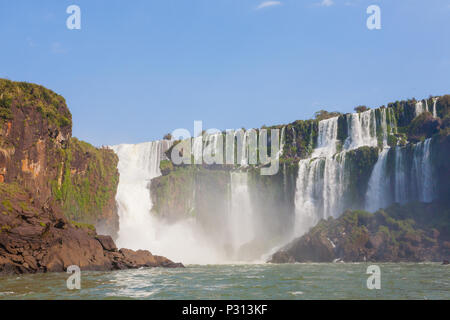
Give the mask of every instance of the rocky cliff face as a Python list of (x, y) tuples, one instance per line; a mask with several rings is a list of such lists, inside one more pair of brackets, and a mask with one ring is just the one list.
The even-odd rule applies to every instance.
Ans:
[(72, 129), (71, 115), (63, 97), (39, 85), (0, 79), (0, 273), (13, 273), (63, 271), (70, 265), (77, 265), (83, 270), (111, 270), (129, 268), (162, 266), (167, 267), (182, 266), (162, 257), (154, 256), (148, 251), (117, 250), (112, 237), (97, 235), (95, 226), (103, 234), (115, 235), (118, 230), (118, 218), (115, 197), (118, 182), (117, 157), (112, 150), (96, 148), (87, 143), (71, 137)]
[(65, 215), (71, 220), (97, 225), (103, 232), (114, 236), (118, 229), (118, 217), (114, 197), (118, 182), (117, 158), (112, 151), (105, 149), (98, 149), (86, 143), (71, 137), (72, 133), (71, 115), (63, 97), (41, 86), (33, 84), (0, 79), (0, 183), (16, 183), (32, 192), (34, 196), (43, 203), (55, 200), (62, 208)]
[(82, 270), (113, 270), (144, 267), (183, 267), (165, 258), (153, 255), (148, 251), (134, 251), (126, 249), (117, 249), (111, 237), (97, 235), (94, 227), (87, 224), (71, 222), (60, 212), (57, 204), (43, 203), (35, 197), (33, 193), (26, 190), (19, 185), (14, 183), (10, 184), (0, 183), (0, 274), (12, 274), (46, 272), (63, 272), (71, 265), (77, 265)]

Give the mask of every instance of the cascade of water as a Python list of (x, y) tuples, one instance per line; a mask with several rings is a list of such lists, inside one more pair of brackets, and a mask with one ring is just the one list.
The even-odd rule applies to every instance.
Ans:
[[(368, 110), (361, 113), (355, 113), (346, 115), (348, 134), (343, 146), (343, 151), (336, 154), (338, 118), (327, 119), (319, 122), (318, 138), (317, 147), (313, 152), (311, 158), (300, 160), (296, 188), (295, 200), (296, 214), (296, 236), (301, 235), (321, 219), (341, 214), (346, 207), (346, 190), (349, 184), (348, 177), (350, 168), (346, 168), (346, 155), (348, 151), (364, 146), (378, 147), (377, 130), (377, 120), (375, 110)], [(391, 132), (395, 130), (395, 119), (390, 109), (382, 108), (380, 120), (380, 129), (383, 139), (383, 144), (387, 149), (388, 131), (387, 119), (389, 114), (389, 124)], [(381, 162), (376, 170), (378, 175), (371, 180), (379, 180), (387, 164)], [(381, 153), (384, 160), (389, 149)], [(374, 199), (370, 203), (379, 202)], [(379, 194), (377, 199), (383, 197)]]
[(436, 104), (438, 100), (437, 96), (436, 98), (433, 98), (433, 117), (437, 117), (437, 115)]
[(412, 176), (414, 180), (414, 185), (416, 186), (417, 198), (418, 199), (423, 202), (431, 202), (434, 197), (432, 170), (431, 161), (431, 138), (417, 144), (414, 149), (413, 160), (412, 172)]
[(380, 108), (381, 114), (381, 124), (383, 139), (383, 146), (384, 148), (388, 146), (388, 136), (387, 123), (387, 119), (386, 110), (387, 109), (383, 108), (381, 110)]
[(395, 150), (395, 184), (394, 182), (395, 190), (395, 201), (402, 204), (407, 202), (407, 188), (408, 188), (406, 176), (406, 158), (404, 154), (406, 152), (406, 148), (397, 146)]
[(196, 263), (219, 262), (223, 260), (221, 256), (217, 251), (202, 235), (194, 219), (188, 219), (172, 224), (150, 213), (153, 205), (149, 188), (151, 180), (161, 175), (159, 165), (164, 152), (171, 146), (171, 141), (158, 141), (134, 145), (120, 145), (111, 147), (119, 157), (118, 169), (120, 175), (116, 198), (118, 208), (120, 228), (117, 243), (118, 247), (125, 247), (133, 249), (147, 249), (155, 254), (164, 255), (174, 260), (180, 260), (186, 263)]
[(333, 216), (339, 212), (339, 207), (344, 204), (341, 198), (346, 185), (345, 176), (345, 152), (336, 154), (337, 135), (338, 125), (338, 117), (325, 120), (319, 122), (319, 126), (317, 148), (314, 150), (310, 159), (304, 159), (300, 160), (296, 185), (295, 202), (296, 213), (295, 230), (295, 234), (299, 235), (305, 232), (322, 218)]
[(390, 134), (397, 134), (397, 127), (396, 123), (395, 114), (393, 108), (388, 108), (389, 118)]
[[(392, 149), (386, 148), (380, 154), (377, 162), (372, 172), (369, 182), (366, 197), (366, 210), (371, 211), (386, 207), (395, 202), (403, 204), (412, 201), (432, 202), (435, 197), (433, 174), (431, 158), (431, 138), (410, 147), (404, 147), (398, 146)], [(389, 152), (393, 152), (394, 159), (393, 168), (388, 169), (387, 163)], [(390, 181), (393, 181), (393, 194), (391, 196)]]
[(243, 245), (253, 240), (255, 233), (253, 220), (253, 214), (248, 187), (248, 174), (245, 172), (230, 172), (231, 196), (229, 218), (229, 228), (231, 235), (231, 243), (234, 251), (238, 250)]
[(390, 192), (389, 189), (389, 179), (386, 174), (387, 174), (387, 164), (388, 154), (390, 150), (389, 148), (385, 148), (380, 154), (372, 172), (371, 176), (369, 180), (367, 193), (366, 196), (366, 210), (372, 212), (385, 207), (390, 204), (389, 199)]
[(337, 136), (338, 124), (338, 117), (327, 119), (319, 122), (319, 127), (317, 144), (317, 148), (313, 151), (312, 158), (324, 156), (330, 157), (336, 153)]
[(296, 142), (296, 134), (295, 127), (292, 127), (293, 140), (293, 144), (295, 147), (297, 143)]
[(423, 102), (422, 101), (418, 101), (417, 103), (416, 101), (415, 108), (415, 114), (416, 118), (418, 116), (425, 111), (423, 106)]
[(120, 179), (117, 191), (116, 198), (119, 214), (120, 229), (118, 235), (118, 245), (133, 248), (138, 248), (144, 243), (147, 238), (148, 230), (147, 228), (150, 223), (150, 212), (152, 204), (148, 187), (150, 180), (161, 175), (159, 167), (160, 161), (163, 154), (170, 146), (171, 142), (167, 140), (151, 142), (134, 145), (123, 145), (113, 146), (112, 148), (119, 157), (118, 169), (120, 174)]
[(335, 217), (340, 214), (345, 204), (343, 197), (345, 190), (348, 185), (346, 177), (345, 162), (345, 157), (346, 153), (343, 152), (331, 157), (308, 159), (299, 160), (299, 170), (297, 179), (295, 199), (296, 215), (295, 234), (299, 235), (305, 232), (322, 218), (326, 218), (331, 216)]
[(203, 135), (199, 135), (198, 137), (192, 138), (192, 152), (191, 150), (192, 155), (194, 158), (194, 163), (199, 164), (201, 164), (203, 160)]
[(377, 129), (376, 121), (375, 110), (369, 110), (359, 113), (347, 114), (348, 130), (348, 137), (344, 144), (344, 149), (349, 150), (358, 148), (362, 146), (371, 146), (375, 147), (378, 144), (376, 131)]

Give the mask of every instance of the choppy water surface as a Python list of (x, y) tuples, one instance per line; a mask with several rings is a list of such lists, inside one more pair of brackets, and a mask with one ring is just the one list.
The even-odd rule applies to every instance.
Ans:
[(450, 266), (444, 266), (437, 263), (413, 264), (378, 264), (381, 269), (381, 290), (367, 290), (366, 283), (368, 276), (366, 270), (369, 264), (298, 264), (276, 265), (267, 264), (251, 265), (209, 265), (205, 266), (191, 265), (184, 269), (145, 269), (108, 272), (82, 272), (81, 281), (81, 290), (67, 290), (66, 281), (69, 275), (64, 273), (0, 277), (0, 299), (450, 299)]

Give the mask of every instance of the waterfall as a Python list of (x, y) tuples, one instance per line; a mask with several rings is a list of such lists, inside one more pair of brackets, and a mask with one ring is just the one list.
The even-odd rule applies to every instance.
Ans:
[[(346, 152), (365, 146), (378, 147), (377, 118), (375, 110), (368, 110), (364, 112), (345, 115), (347, 122), (347, 129), (348, 135), (344, 142), (342, 151), (337, 154), (338, 117), (328, 119), (319, 122), (317, 146), (313, 151), (310, 158), (300, 160), (296, 187), (295, 202), (296, 212), (295, 235), (298, 236), (304, 233), (321, 219), (331, 217), (336, 217), (352, 204), (347, 203), (346, 194), (350, 182), (348, 176), (351, 169), (346, 164)], [(392, 113), (383, 107), (380, 111), (379, 123), (383, 146), (387, 147), (388, 134), (396, 130)], [(376, 169), (378, 175), (382, 175), (386, 164), (381, 162)], [(382, 151), (381, 156), (386, 158), (387, 151)], [(377, 199), (371, 199), (371, 203), (379, 203)], [(378, 199), (382, 190), (376, 190)], [(389, 121), (390, 132), (388, 132), (388, 117)], [(378, 184), (372, 188), (379, 188)]]
[(348, 131), (349, 135), (345, 142), (344, 149), (354, 149), (358, 148), (362, 146), (369, 146), (376, 147), (378, 143), (377, 136), (377, 128), (376, 121), (375, 110), (369, 110), (359, 113), (348, 114), (347, 117), (348, 127)]
[(380, 208), (388, 207), (389, 201), (389, 197), (387, 193), (389, 189), (390, 183), (389, 179), (386, 177), (387, 167), (387, 163), (389, 148), (385, 148), (380, 154), (377, 162), (374, 167), (368, 184), (368, 188), (366, 198), (366, 211), (374, 212)]
[(296, 134), (295, 127), (292, 127), (293, 141), (293, 146), (296, 146), (297, 142), (296, 144)]
[(334, 117), (329, 119), (320, 121), (319, 124), (318, 139), (317, 144), (317, 148), (313, 151), (312, 158), (324, 156), (328, 156), (329, 157), (335, 154), (336, 150), (337, 139), (338, 121), (338, 117)]
[(433, 98), (433, 117), (435, 117), (436, 119), (437, 115), (436, 104), (438, 100), (438, 98)]
[(415, 146), (414, 151), (412, 171), (413, 178), (415, 179), (416, 193), (417, 193), (416, 198), (423, 202), (430, 202), (434, 199), (433, 181), (433, 177), (431, 159), (431, 139), (428, 139), (423, 142), (421, 142)]
[(163, 140), (165, 141), (151, 142), (133, 145), (125, 144), (111, 147), (119, 157), (118, 169), (120, 175), (116, 198), (118, 208), (120, 227), (117, 241), (119, 246), (134, 248), (138, 248), (146, 241), (149, 230), (148, 227), (151, 223), (150, 214), (152, 203), (148, 186), (151, 179), (161, 175), (159, 166), (162, 155), (170, 146), (171, 141)]
[(253, 214), (248, 187), (248, 176), (246, 172), (230, 172), (230, 181), (231, 193), (229, 217), (229, 227), (232, 247), (235, 252), (243, 245), (253, 240), (255, 235)]
[(313, 152), (311, 159), (304, 159), (300, 160), (296, 185), (295, 202), (296, 213), (295, 230), (296, 235), (302, 234), (321, 219), (337, 214), (342, 204), (341, 197), (346, 184), (345, 177), (345, 152), (336, 154), (338, 122), (338, 117), (320, 121), (319, 126), (317, 147)]
[(118, 235), (117, 246), (135, 249), (146, 249), (157, 255), (163, 255), (173, 260), (179, 260), (185, 263), (196, 263), (219, 262), (223, 259), (217, 251), (200, 232), (200, 228), (194, 219), (188, 219), (170, 224), (161, 218), (150, 213), (153, 205), (149, 188), (151, 180), (161, 175), (159, 167), (160, 161), (164, 156), (164, 152), (171, 146), (171, 142), (166, 140), (133, 145), (125, 144), (111, 147), (119, 157), (118, 169), (120, 175), (116, 198), (118, 209), (120, 227)]
[(395, 150), (395, 172), (394, 176), (395, 196), (395, 202), (402, 203), (402, 204), (407, 202), (407, 190), (408, 186), (407, 184), (406, 175), (407, 165), (405, 160), (407, 159), (405, 156), (406, 151), (405, 147), (398, 146)]
[[(374, 168), (371, 175), (366, 196), (366, 210), (373, 212), (380, 208), (384, 208), (395, 202), (403, 204), (408, 202), (415, 201), (430, 202), (434, 200), (435, 194), (431, 156), (431, 138), (417, 144), (403, 147), (399, 146), (391, 149), (387, 148), (382, 151)], [(388, 158), (392, 155), (393, 159), (391, 168), (388, 168)], [(390, 188), (391, 180), (393, 184), (393, 189)]]
[(416, 101), (415, 108), (415, 115), (416, 117), (420, 115), (422, 113), (426, 111), (425, 109), (424, 111), (423, 103), (422, 101), (418, 101), (417, 103)]

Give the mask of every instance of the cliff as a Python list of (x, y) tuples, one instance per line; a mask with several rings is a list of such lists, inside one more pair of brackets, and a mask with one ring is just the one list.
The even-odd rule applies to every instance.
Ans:
[(103, 234), (116, 235), (119, 226), (115, 197), (118, 182), (117, 157), (112, 150), (96, 147), (72, 137), (72, 127), (71, 114), (63, 97), (39, 85), (0, 79), (0, 273), (13, 273), (63, 271), (71, 264), (77, 265), (83, 270), (109, 270), (147, 266), (182, 267), (163, 257), (154, 256), (148, 251), (117, 250), (111, 236), (97, 235), (96, 228)]
[(65, 215), (71, 220), (95, 225), (114, 237), (118, 229), (118, 216), (114, 197), (118, 182), (117, 157), (110, 149), (98, 149), (85, 142), (72, 138), (72, 117), (63, 97), (41, 86), (23, 82), (15, 82), (0, 78), (0, 183), (16, 183), (28, 190), (32, 190), (34, 196), (43, 203), (55, 200), (62, 208)]

